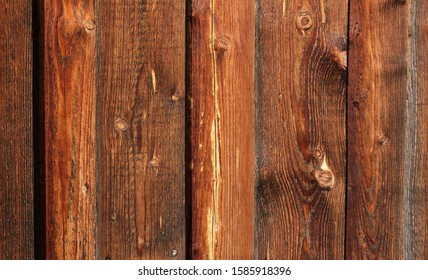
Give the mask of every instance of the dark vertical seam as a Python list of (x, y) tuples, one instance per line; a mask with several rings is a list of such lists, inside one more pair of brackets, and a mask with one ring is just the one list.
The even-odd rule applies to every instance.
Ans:
[(255, 158), (254, 195), (254, 239), (253, 258), (258, 259), (259, 252), (258, 251), (258, 246), (259, 242), (258, 237), (258, 203), (257, 199), (259, 174), (258, 170), (259, 162), (258, 152), (259, 142), (258, 132), (259, 124), (259, 115), (260, 113), (258, 108), (259, 90), (259, 56), (260, 54), (259, 49), (260, 45), (259, 40), (260, 30), (259, 26), (260, 18), (259, 19), (260, 11), (260, 4), (259, 0), (255, 0), (255, 44), (254, 63), (255, 67), (254, 72), (254, 104), (255, 108), (254, 113), (255, 122), (254, 123), (255, 127), (254, 132), (255, 130), (255, 142), (254, 152)]
[(99, 58), (98, 45), (99, 33), (98, 31), (101, 25), (98, 22), (98, 0), (94, 0), (94, 21), (96, 26), (95, 33), (95, 45), (94, 43), (95, 51), (95, 61), (94, 65), (95, 69), (95, 86), (94, 108), (95, 144), (95, 148), (94, 173), (95, 186), (94, 195), (94, 227), (93, 231), (94, 237), (94, 259), (100, 259), (97, 248), (98, 242), (97, 236), (98, 222), (98, 192), (99, 188), (98, 183), (99, 182), (98, 178), (99, 174), (98, 170), (99, 162), (98, 163), (100, 149), (99, 145), (98, 136), (98, 131), (99, 126), (98, 121), (98, 92), (98, 80), (99, 82), (98, 73), (98, 56)]
[(46, 152), (45, 133), (44, 91), (43, 87), (44, 85), (43, 49), (44, 37), (43, 27), (44, 23), (44, 11), (43, 0), (31, 0), (32, 8), (32, 55), (33, 53), (32, 74), (33, 120), (33, 141), (34, 163), (33, 167), (34, 177), (33, 205), (34, 209), (34, 259), (46, 259), (46, 244), (47, 240), (46, 231), (46, 168), (45, 154)]
[(192, 203), (193, 199), (192, 194), (192, 172), (190, 168), (192, 156), (191, 133), (192, 124), (191, 115), (191, 86), (192, 56), (191, 41), (192, 31), (191, 27), (192, 13), (192, 0), (186, 0), (185, 15), (185, 90), (185, 163), (185, 236), (186, 234), (185, 243), (185, 259), (192, 259), (192, 249), (193, 245), (192, 230), (193, 210)]
[(348, 207), (348, 171), (349, 149), (349, 103), (349, 77), (350, 61), (349, 57), (350, 43), (350, 36), (351, 14), (351, 2), (354, 0), (348, 0), (347, 7), (348, 8), (347, 15), (347, 50), (346, 75), (345, 110), (346, 113), (345, 118), (345, 136), (347, 145), (345, 151), (346, 156), (345, 159), (345, 177), (344, 175), (345, 183), (345, 193), (344, 191), (345, 196), (344, 201), (345, 199), (344, 211), (345, 209), (344, 216), (344, 252), (343, 259), (346, 260), (347, 258), (347, 239)]

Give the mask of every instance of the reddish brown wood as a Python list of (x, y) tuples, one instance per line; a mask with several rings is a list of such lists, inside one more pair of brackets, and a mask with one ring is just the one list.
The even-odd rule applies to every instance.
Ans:
[(256, 259), (342, 259), (344, 255), (346, 152), (346, 138), (345, 121), (346, 95), (347, 1), (307, 0), (290, 1), (286, 0), (258, 0), (258, 58), (257, 79), (258, 83), (257, 106), (257, 157), (258, 174), (256, 196), (256, 241)]
[(109, 1), (97, 1), (98, 40), (97, 89), (97, 162), (98, 206), (97, 235), (97, 257), (101, 259), (181, 259), (185, 257), (184, 151), (185, 91), (184, 87), (185, 53), (185, 1), (131, 1), (113, 0)]
[(93, 1), (73, 0), (50, 1), (44, 0), (42, 7), (44, 14), (43, 23), (43, 42), (44, 46), (42, 55), (43, 63), (43, 88), (45, 116), (45, 150), (46, 232), (46, 258), (51, 259), (93, 259), (95, 255), (95, 98), (95, 35), (96, 31), (94, 13), (94, 5)]
[(3, 0), (0, 5), (0, 259), (34, 259), (33, 212), (33, 154), (32, 131), (32, 69), (31, 16), (32, 12), (31, 1), (27, 0)]
[(347, 220), (347, 259), (399, 259), (404, 258), (405, 207), (406, 202), (405, 189), (409, 187), (406, 183), (406, 132), (409, 128), (406, 124), (406, 100), (409, 96), (408, 61), (410, 4), (404, 1), (377, 1), (371, 2), (351, 1), (350, 38), (350, 61), (348, 111), (348, 191)]
[[(428, 259), (428, 95), (425, 89), (428, 85), (428, 5), (425, 1), (407, 0), (258, 0), (254, 1), (210, 0), (163, 1), (159, 0), (89, 0), (2, 0), (0, 9), (0, 259), (182, 259), (186, 257), (199, 259)], [(349, 34), (349, 69), (347, 65), (348, 30)], [(186, 103), (188, 123), (185, 129)]]
[(191, 150), (192, 198), (192, 258), (197, 259), (249, 259), (253, 257), (254, 243), (254, 170), (255, 166), (254, 143), (254, 62), (255, 6), (253, 1), (210, 0), (196, 1), (191, 1), (190, 34), (190, 73), (190, 110), (191, 124), (190, 128)]
[(428, 258), (427, 202), (427, 135), (428, 127), (426, 123), (428, 101), (426, 91), (427, 74), (426, 33), (427, 29), (426, 18), (428, 7), (424, 1), (375, 1), (369, 2), (351, 1), (350, 36), (350, 66), (348, 108), (348, 125), (349, 129), (348, 146), (348, 179), (347, 236), (347, 258), (358, 259), (424, 259)]

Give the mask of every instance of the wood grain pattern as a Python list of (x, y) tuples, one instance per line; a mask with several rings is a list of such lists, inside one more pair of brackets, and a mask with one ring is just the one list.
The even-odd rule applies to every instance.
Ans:
[(409, 68), (412, 73), (412, 79), (414, 98), (409, 105), (410, 106), (408, 119), (414, 124), (414, 130), (412, 131), (407, 143), (408, 150), (412, 147), (414, 148), (407, 152), (412, 152), (413, 159), (408, 161), (408, 173), (406, 174), (412, 186), (408, 195), (409, 211), (407, 220), (410, 227), (410, 232), (409, 237), (405, 243), (405, 258), (410, 259), (428, 259), (428, 120), (428, 55), (427, 51), (428, 41), (428, 22), (426, 19), (428, 16), (428, 3), (425, 1), (412, 1), (411, 12), (411, 36), (410, 47), (411, 59)]
[(97, 1), (98, 40), (97, 125), (98, 214), (97, 233), (97, 258), (104, 259), (181, 259), (185, 257), (185, 247), (184, 156), (185, 93), (184, 86), (185, 54), (185, 2), (152, 0), (142, 1), (128, 1), (114, 0), (109, 2)]
[(425, 242), (428, 238), (426, 207), (427, 203), (427, 134), (428, 128), (426, 124), (427, 110), (426, 105), (428, 100), (425, 88), (427, 81), (427, 56), (425, 51), (427, 25), (425, 21), (428, 10), (427, 4), (420, 1), (376, 1), (370, 4), (351, 0), (350, 39), (350, 70), (348, 108), (350, 134), (348, 140), (349, 149), (348, 162), (349, 170), (347, 236), (347, 257), (355, 259), (426, 259), (428, 255), (428, 247)]
[(428, 252), (428, 36), (428, 2), (413, 0), (127, 0), (33, 0), (2, 0), (0, 6), (0, 259), (373, 259), (428, 259)]
[(45, 142), (46, 220), (46, 258), (51, 259), (93, 259), (95, 255), (95, 98), (95, 40), (94, 5), (93, 1), (73, 0), (50, 1), (45, 0), (42, 8), (44, 13), (43, 22), (43, 88), (45, 116)]
[(190, 98), (191, 122), (190, 131), (191, 147), (192, 199), (192, 259), (249, 259), (253, 258), (254, 242), (253, 236), (254, 226), (254, 175), (255, 163), (254, 140), (254, 61), (255, 7), (253, 1), (236, 2), (229, 0), (193, 0), (191, 4), (190, 27)]
[(0, 5), (0, 150), (0, 259), (30, 259), (34, 258), (33, 213), (33, 154), (32, 131), (32, 66), (31, 17), (32, 11), (31, 0), (3, 0)]
[(348, 194), (347, 217), (347, 259), (402, 259), (407, 257), (408, 245), (413, 246), (412, 241), (415, 231), (409, 227), (413, 215), (410, 208), (414, 206), (414, 183), (408, 172), (414, 167), (408, 165), (415, 155), (414, 139), (415, 135), (415, 84), (410, 78), (414, 69), (409, 68), (410, 57), (414, 55), (410, 47), (409, 36), (414, 36), (410, 27), (411, 1), (350, 1), (351, 16), (350, 21), (350, 60), (348, 110)]
[(347, 0), (336, 1), (318, 0), (285, 1), (281, 0), (259, 0), (258, 5), (258, 29), (257, 33), (258, 59), (257, 79), (258, 83), (257, 108), (257, 161), (258, 175), (256, 195), (256, 242), (256, 259), (340, 259), (344, 257), (346, 132), (345, 127), (346, 105)]

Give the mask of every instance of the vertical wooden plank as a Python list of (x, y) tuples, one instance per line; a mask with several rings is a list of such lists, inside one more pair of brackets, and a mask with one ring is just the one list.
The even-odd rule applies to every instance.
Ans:
[(349, 171), (347, 246), (347, 258), (358, 259), (426, 259), (428, 255), (427, 207), (427, 141), (428, 128), (426, 123), (428, 98), (425, 90), (427, 78), (427, 55), (425, 49), (427, 41), (427, 29), (426, 18), (428, 7), (424, 1), (377, 1), (370, 3), (351, 1), (351, 11), (350, 78), (348, 107), (350, 136), (349, 141)]
[(342, 259), (344, 255), (346, 151), (346, 139), (345, 118), (346, 114), (347, 14), (347, 1), (315, 0), (258, 0), (258, 59), (257, 134), (258, 160), (257, 165), (258, 171), (256, 205), (257, 216), (256, 221), (257, 259)]
[(45, 118), (45, 137), (46, 225), (46, 258), (51, 259), (93, 259), (95, 255), (95, 144), (95, 34), (94, 5), (93, 1), (73, 0), (54, 1), (44, 0), (42, 8), (44, 13), (43, 23), (43, 83)]
[(0, 150), (0, 259), (34, 259), (33, 212), (33, 154), (32, 131), (32, 69), (31, 16), (32, 12), (31, 1), (27, 0), (3, 0), (0, 5)]
[(192, 180), (192, 257), (196, 259), (249, 259), (253, 257), (254, 243), (254, 170), (255, 166), (254, 139), (254, 62), (255, 7), (254, 1), (237, 2), (230, 0), (191, 0), (190, 39), (191, 67), (190, 71), (191, 141), (192, 152), (191, 156)]
[(113, 0), (111, 1), (97, 1), (98, 36), (97, 91), (97, 145), (98, 211), (97, 234), (97, 257), (103, 259), (180, 259), (185, 257), (184, 150), (184, 112), (185, 26), (185, 1), (134, 0), (130, 1)]
[(414, 36), (410, 27), (410, 19), (411, 1), (401, 1), (381, 0), (369, 2), (350, 0), (350, 25), (348, 119), (348, 188), (346, 257), (350, 259), (401, 259), (406, 258), (405, 245), (412, 237), (413, 232), (409, 227), (409, 211), (412, 206), (410, 176), (408, 163), (413, 160), (415, 150), (413, 146), (414, 126), (413, 116), (407, 115), (410, 111), (414, 112), (415, 100), (414, 85), (409, 76), (409, 59), (411, 55), (409, 36)]
[(427, 51), (428, 41), (428, 3), (425, 1), (417, 1), (413, 0), (411, 8), (411, 61), (410, 68), (412, 80), (414, 97), (409, 104), (410, 108), (408, 117), (409, 121), (414, 122), (414, 131), (412, 131), (407, 144), (408, 151), (413, 158), (408, 164), (409, 168), (408, 176), (413, 187), (410, 188), (409, 199), (409, 203), (413, 205), (409, 212), (407, 220), (411, 227), (409, 237), (405, 243), (405, 258), (410, 259), (428, 259), (428, 120), (428, 55)]

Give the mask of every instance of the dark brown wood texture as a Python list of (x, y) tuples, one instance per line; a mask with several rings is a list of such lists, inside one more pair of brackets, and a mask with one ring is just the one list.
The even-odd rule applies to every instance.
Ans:
[(428, 259), (428, 90), (428, 54), (427, 50), (428, 44), (428, 2), (424, 1), (412, 1), (410, 29), (411, 35), (410, 40), (410, 64), (412, 96), (408, 105), (409, 106), (407, 119), (411, 124), (411, 128), (408, 133), (407, 148), (406, 152), (409, 158), (407, 161), (407, 172), (405, 175), (408, 180), (410, 186), (406, 197), (405, 204), (408, 212), (405, 226), (411, 228), (405, 232), (407, 236), (405, 240), (405, 259)]
[(302, 1), (260, 0), (258, 12), (258, 60), (257, 79), (258, 83), (257, 104), (257, 151), (258, 155), (257, 206), (257, 259), (340, 259), (344, 258), (346, 131), (346, 83), (347, 1)]
[[(348, 192), (347, 257), (365, 259), (388, 258), (404, 258), (404, 238), (403, 233), (406, 154), (406, 99), (408, 95), (408, 66), (409, 6), (404, 1), (381, 1), (367, 2), (351, 1), (350, 36), (350, 61), (348, 111), (349, 136), (348, 143)], [(390, 45), (389, 51), (385, 51), (385, 45)], [(401, 206), (391, 208), (387, 205)]]
[(426, 31), (427, 27), (425, 20), (427, 13), (426, 3), (419, 1), (351, 1), (350, 10), (350, 56), (348, 110), (348, 190), (347, 225), (347, 259), (402, 259), (427, 258), (427, 218), (426, 214), (427, 198), (426, 194), (427, 180), (427, 126), (425, 120), (427, 116), (427, 96), (425, 86), (427, 79)]
[(43, 22), (43, 89), (45, 104), (45, 139), (46, 223), (46, 258), (51, 259), (93, 259), (95, 255), (95, 131), (95, 42), (94, 3), (90, 1), (77, 1), (69, 0), (55, 1), (45, 0), (42, 8), (44, 13)]
[(185, 258), (185, 218), (184, 159), (185, 91), (184, 87), (185, 53), (185, 1), (126, 1), (116, 0), (107, 2), (99, 0), (97, 4), (98, 39), (97, 90), (97, 183), (98, 187), (97, 258), (104, 259), (180, 259)]
[(253, 259), (254, 243), (254, 173), (255, 169), (254, 140), (254, 64), (255, 5), (253, 1), (238, 2), (229, 0), (191, 0), (190, 31), (190, 78), (189, 101), (191, 121), (190, 129), (192, 192), (192, 245), (191, 256), (195, 259)]
[(57, 0), (3, 0), (0, 5), (0, 259), (309, 259), (428, 259), (428, 52), (428, 2), (413, 0), (185, 0)]
[(0, 5), (0, 259), (34, 259), (33, 212), (33, 154), (32, 131), (32, 64), (31, 17), (32, 13), (31, 0), (3, 0)]

